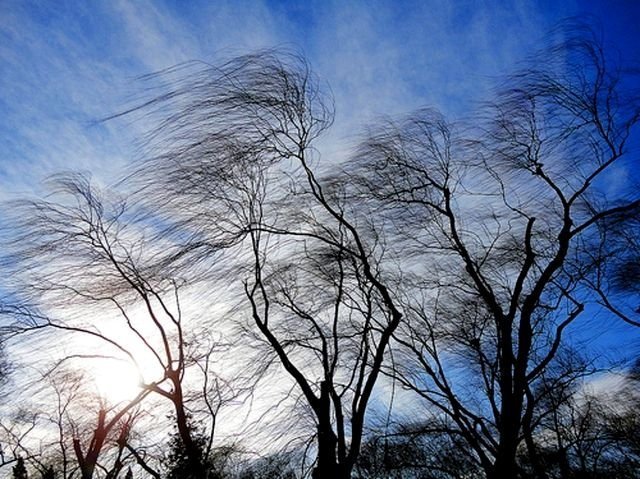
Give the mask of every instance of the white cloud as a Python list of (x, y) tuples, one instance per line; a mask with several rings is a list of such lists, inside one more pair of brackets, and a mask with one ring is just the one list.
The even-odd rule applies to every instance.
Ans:
[(464, 111), (473, 100), (478, 100), (491, 83), (490, 76), (502, 73), (536, 41), (546, 27), (535, 7), (525, 2), (502, 7), (492, 3), (455, 6), (445, 1), (411, 4), (384, 2), (313, 2), (305, 7), (278, 7), (266, 2), (203, 2), (181, 7), (152, 1), (118, 2), (91, 5), (80, 2), (71, 6), (33, 5), (9, 2), (2, 7), (0, 20), (2, 69), (1, 79), (0, 130), (5, 137), (0, 164), (0, 180), (5, 198), (17, 190), (30, 190), (43, 176), (62, 169), (84, 169), (112, 181), (133, 155), (130, 145), (145, 127), (120, 121), (90, 127), (90, 122), (119, 110), (136, 87), (133, 77), (192, 59), (212, 61), (264, 47), (287, 46), (304, 50), (321, 78), (330, 84), (336, 98), (338, 116), (332, 142), (352, 138), (363, 123), (381, 115), (396, 115), (426, 104), (440, 106), (447, 112)]

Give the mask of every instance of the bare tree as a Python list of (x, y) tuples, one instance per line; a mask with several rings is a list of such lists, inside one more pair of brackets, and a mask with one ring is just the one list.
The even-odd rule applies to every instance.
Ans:
[(132, 178), (141, 188), (145, 206), (163, 220), (162, 237), (176, 238), (184, 247), (168, 261), (175, 267), (186, 267), (193, 277), (234, 281), (245, 294), (244, 303), (260, 339), (291, 378), (315, 422), (317, 458), (314, 477), (349, 477), (360, 450), (367, 407), (391, 338), (402, 316), (378, 267), (385, 250), (373, 228), (366, 221), (358, 222), (339, 189), (324, 185), (315, 171), (318, 155), (313, 143), (332, 123), (332, 106), (302, 57), (269, 51), (238, 58), (220, 67), (198, 64), (181, 66), (159, 74), (175, 88), (144, 105), (142, 111), (161, 114), (160, 126), (151, 135), (151, 145), (158, 153)]
[(602, 238), (606, 238), (606, 248), (601, 248), (598, 255), (594, 255), (593, 266), (595, 271), (591, 281), (591, 287), (599, 295), (598, 303), (612, 313), (614, 317), (633, 327), (640, 327), (640, 300), (638, 296), (640, 285), (640, 247), (638, 229), (640, 223), (637, 214), (622, 222), (614, 220), (600, 225), (599, 231)]
[[(204, 451), (195, 443), (191, 432), (189, 406), (191, 396), (185, 388), (188, 369), (197, 364), (205, 366), (212, 351), (192, 351), (190, 332), (185, 330), (180, 295), (181, 282), (166, 276), (153, 258), (164, 245), (145, 241), (143, 226), (137, 225), (123, 200), (106, 201), (85, 176), (67, 175), (52, 179), (52, 187), (59, 198), (15, 204), (16, 221), (12, 249), (17, 285), (29, 307), (4, 307), (17, 321), (4, 331), (10, 335), (49, 333), (49, 339), (44, 338), (55, 353), (55, 332), (59, 338), (79, 338), (98, 350), (89, 352), (72, 340), (68, 343), (81, 351), (75, 355), (59, 351), (58, 365), (79, 358), (102, 360), (111, 356), (125, 360), (138, 369), (140, 376), (140, 390), (136, 397), (117, 407), (112, 418), (108, 418), (107, 409), (102, 409), (87, 450), (74, 440), (74, 450), (84, 478), (92, 477), (102, 447), (110, 432), (125, 419), (130, 411), (152, 393), (170, 402), (180, 439), (194, 464), (202, 464)], [(205, 370), (204, 395), (214, 403), (208, 402), (209, 420), (213, 429), (217, 410), (222, 400), (219, 389), (217, 398), (211, 397), (212, 372)], [(94, 317), (86, 306), (117, 314), (112, 320)], [(196, 387), (196, 396), (202, 397), (201, 385)], [(199, 471), (197, 477), (204, 477), (206, 471)], [(125, 435), (120, 450), (124, 451)], [(142, 369), (145, 359), (148, 365)]]
[(32, 450), (28, 446), (29, 437), (33, 432), (37, 423), (37, 415), (27, 413), (26, 411), (15, 411), (11, 417), (4, 417), (0, 425), (0, 467), (8, 469), (15, 466), (19, 458), (23, 464), (25, 460), (30, 460), (36, 457)]
[[(102, 407), (98, 412), (97, 420), (94, 424), (88, 439), (84, 441), (85, 447), (79, 435), (75, 436), (72, 441), (75, 457), (79, 467), (82, 479), (88, 479), (92, 478), (97, 467), (100, 467), (99, 459), (109, 439), (115, 439), (116, 448), (114, 464), (107, 469), (106, 478), (116, 477), (123, 466), (122, 456), (128, 435), (135, 415), (127, 415), (129, 409), (120, 410), (108, 417), (109, 411)], [(115, 432), (115, 437), (110, 438)]]
[(482, 471), (461, 437), (451, 433), (451, 429), (446, 423), (434, 421), (418, 422), (413, 415), (409, 417), (397, 417), (394, 426), (383, 431), (377, 431), (369, 435), (356, 468), (355, 477), (364, 479), (416, 477), (422, 479), (459, 479), (466, 478), (473, 479), (483, 477)]
[[(32, 372), (23, 373), (23, 384), (12, 386), (14, 396), (19, 399), (13, 408), (7, 408), (1, 425), (3, 446), (20, 454), (31, 473), (47, 477), (53, 474), (65, 479), (77, 476), (92, 477), (97, 470), (106, 471), (119, 470), (127, 459), (123, 457), (120, 445), (131, 429), (141, 396), (108, 407), (104, 398), (98, 397), (88, 384), (87, 375), (68, 365), (39, 373), (31, 363)], [(14, 409), (19, 403), (19, 410)], [(106, 465), (113, 461), (113, 466)]]
[(407, 279), (403, 284), (403, 304), (407, 321), (394, 337), (411, 366), (398, 369), (396, 377), (447, 418), (475, 452), (488, 477), (519, 477), (517, 453), (534, 415), (536, 384), (556, 357), (563, 340), (563, 333), (600, 299), (592, 291), (594, 264), (601, 264), (607, 239), (597, 226), (624, 220), (638, 211), (640, 200), (635, 191), (606, 191), (608, 176), (633, 160), (626, 146), (639, 119), (640, 105), (634, 91), (624, 90), (619, 70), (608, 65), (604, 50), (588, 31), (574, 31), (564, 43), (545, 52), (543, 63), (514, 74), (472, 125), (452, 124), (432, 110), (421, 111), (400, 124), (391, 122), (374, 130), (350, 170), (360, 178), (357, 193), (376, 203), (397, 232), (389, 242), (406, 255), (403, 264)]
[(540, 425), (541, 429), (534, 439), (538, 448), (538, 459), (547, 477), (566, 479), (581, 477), (597, 478), (602, 477), (638, 477), (638, 462), (640, 458), (636, 434), (638, 421), (637, 406), (637, 387), (629, 377), (625, 381), (622, 374), (609, 373), (600, 377), (610, 381), (609, 390), (594, 391), (586, 384), (555, 388), (555, 383), (544, 385), (546, 392), (547, 413), (540, 416)]
[[(210, 368), (218, 341), (206, 346), (185, 324), (184, 285), (195, 285), (202, 296), (216, 296), (216, 307), (203, 307), (208, 327), (257, 352), (252, 363), (231, 364), (268, 383), (275, 369), (288, 375), (297, 419), (314, 422), (302, 441), (314, 455), (311, 477), (351, 478), (365, 440), (367, 413), (382, 375), (414, 393), (429, 406), (419, 444), (437, 454), (462, 446), (473, 452), (461, 462), (469, 475), (481, 468), (487, 477), (548, 477), (538, 435), (546, 421), (573, 399), (549, 394), (587, 373), (577, 362), (561, 369), (565, 332), (597, 305), (616, 312), (608, 281), (608, 262), (630, 216), (640, 213), (640, 198), (634, 189), (607, 189), (607, 180), (628, 165), (631, 139), (640, 116), (640, 104), (590, 31), (573, 31), (564, 42), (547, 50), (543, 61), (513, 75), (471, 121), (450, 123), (434, 110), (423, 109), (401, 122), (390, 121), (371, 128), (354, 155), (345, 161), (321, 159), (318, 141), (333, 122), (333, 104), (303, 58), (284, 52), (263, 51), (216, 66), (193, 62), (145, 78), (164, 92), (125, 113), (159, 120), (146, 145), (150, 156), (124, 183), (137, 190), (135, 211), (119, 200), (106, 201), (83, 175), (60, 176), (54, 186), (63, 199), (19, 203), (12, 259), (21, 289), (46, 312), (15, 307), (9, 312), (22, 317), (10, 333), (58, 332), (98, 341), (138, 366), (144, 357), (152, 358), (153, 378), (144, 382), (135, 404), (154, 394), (169, 401), (174, 413), (178, 444), (170, 461), (175, 473), (207, 477), (217, 414), (225, 398)], [(157, 470), (123, 434), (111, 473), (122, 470), (121, 455), (128, 451), (145, 471), (158, 478)], [(84, 310), (71, 307), (88, 305), (115, 310), (122, 332), (116, 336)], [(197, 408), (210, 418), (209, 431), (202, 437), (191, 419)], [(218, 322), (220, 309), (230, 304), (234, 323), (242, 333)], [(205, 384), (189, 395), (186, 377), (197, 370)], [(454, 467), (443, 460), (428, 473), (456, 477)], [(96, 435), (126, 417), (127, 408), (115, 422), (99, 417)], [(90, 453), (75, 448), (81, 466), (86, 461)], [(618, 315), (632, 324), (636, 321), (622, 311)], [(243, 391), (251, 381), (233, 385)], [(281, 427), (279, 439), (290, 433)]]

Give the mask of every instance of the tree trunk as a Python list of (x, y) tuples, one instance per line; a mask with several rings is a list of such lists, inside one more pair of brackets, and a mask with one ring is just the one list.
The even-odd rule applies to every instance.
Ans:
[(176, 422), (178, 433), (183, 444), (191, 468), (190, 477), (194, 479), (207, 479), (207, 471), (204, 464), (203, 452), (194, 440), (191, 427), (189, 423), (189, 419), (185, 410), (181, 384), (177, 376), (173, 381), (174, 387), (174, 391), (172, 399), (176, 413)]
[(517, 400), (515, 394), (509, 392), (508, 394), (503, 394), (502, 399), (503, 401), (499, 427), (500, 427), (500, 434), (496, 457), (492, 469), (488, 475), (488, 479), (515, 479), (517, 476), (517, 465), (516, 458), (520, 426), (520, 422), (521, 402)]
[(319, 402), (319, 406), (316, 412), (318, 420), (317, 430), (318, 440), (318, 449), (317, 464), (312, 473), (312, 479), (348, 479), (350, 476), (349, 471), (345, 471), (344, 465), (339, 464), (337, 460), (337, 437), (333, 429), (331, 419), (331, 406), (329, 388), (326, 381), (322, 381)]
[(105, 410), (100, 410), (99, 413), (97, 426), (94, 432), (90, 446), (86, 454), (82, 454), (82, 449), (79, 438), (75, 438), (73, 441), (73, 446), (80, 469), (81, 473), (81, 479), (92, 479), (98, 459), (108, 432), (105, 428), (106, 412)]
[(493, 468), (487, 476), (487, 479), (517, 479), (517, 468), (516, 463), (515, 456), (507, 453), (497, 457), (496, 461), (494, 464)]
[(558, 461), (562, 479), (570, 479), (572, 475), (571, 470), (568, 459), (567, 450), (564, 446), (560, 446), (558, 453)]

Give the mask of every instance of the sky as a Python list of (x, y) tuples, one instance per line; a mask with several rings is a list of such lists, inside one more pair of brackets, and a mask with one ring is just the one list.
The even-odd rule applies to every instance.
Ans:
[[(138, 145), (148, 125), (125, 118), (102, 122), (103, 118), (122, 111), (139, 97), (142, 86), (139, 77), (192, 59), (214, 63), (263, 48), (286, 48), (302, 53), (335, 97), (336, 122), (325, 144), (324, 157), (340, 156), (354, 144), (365, 125), (381, 117), (397, 117), (424, 106), (436, 107), (452, 118), (471, 113), (479, 102), (489, 97), (493, 85), (544, 44), (551, 29), (564, 19), (578, 17), (589, 20), (626, 61), (638, 60), (640, 1), (630, 0), (571, 1), (467, 0), (379, 1), (183, 0), (0, 0), (0, 202), (43, 192), (42, 181), (51, 174), (71, 170), (90, 173), (96, 181), (106, 184), (117, 182), (142, 157)], [(598, 339), (604, 348), (625, 338), (625, 326), (612, 321), (610, 331)], [(4, 218), (0, 207), (0, 226)]]
[(638, 62), (640, 0), (519, 1), (495, 0), (352, 1), (100, 0), (0, 0), (0, 202), (43, 192), (42, 180), (54, 173), (71, 170), (89, 173), (100, 183), (112, 184), (141, 159), (140, 140), (149, 125), (126, 118), (99, 121), (124, 109), (138, 98), (143, 86), (139, 77), (192, 59), (214, 63), (263, 48), (284, 48), (301, 52), (335, 97), (336, 123), (324, 145), (324, 157), (338, 156), (353, 146), (366, 124), (382, 117), (397, 117), (424, 106), (436, 107), (451, 118), (467, 115), (483, 100), (490, 97), (491, 89), (502, 76), (509, 73), (546, 41), (550, 30), (564, 19), (577, 17), (589, 20), (624, 60)]
[[(214, 63), (263, 48), (287, 48), (303, 53), (320, 79), (329, 86), (335, 98), (336, 120), (322, 155), (339, 155), (354, 143), (365, 125), (381, 117), (397, 117), (424, 106), (436, 107), (452, 118), (468, 114), (486, 97), (501, 76), (509, 73), (544, 43), (550, 30), (565, 18), (589, 18), (626, 60), (640, 60), (640, 0), (527, 0), (320, 1), (164, 0), (0, 0), (0, 202), (28, 194), (41, 194), (43, 180), (50, 174), (70, 170), (88, 172), (101, 183), (114, 183), (125, 174), (127, 167), (140, 161), (139, 143), (147, 125), (124, 118), (99, 121), (123, 110), (139, 96), (142, 85), (139, 77), (192, 59)], [(624, 337), (626, 330), (620, 322), (611, 322), (611, 330), (597, 338), (601, 348), (637, 339), (637, 335)]]
[(146, 126), (123, 119), (102, 123), (97, 121), (124, 109), (140, 91), (139, 76), (194, 59), (215, 63), (230, 57), (263, 48), (280, 47), (302, 52), (335, 96), (337, 116), (327, 149), (327, 156), (352, 143), (366, 123), (382, 116), (398, 116), (423, 106), (435, 106), (450, 116), (465, 114), (488, 95), (493, 83), (539, 46), (550, 29), (564, 18), (588, 15), (599, 24), (610, 42), (627, 56), (633, 56), (639, 38), (640, 2), (619, 0), (597, 1), (387, 1), (230, 1), (130, 0), (56, 1), (1, 0), (0, 9), (0, 200), (10, 199), (24, 193), (39, 192), (43, 178), (62, 169), (89, 172), (100, 181), (110, 183), (118, 179), (128, 165), (140, 159), (137, 144)]

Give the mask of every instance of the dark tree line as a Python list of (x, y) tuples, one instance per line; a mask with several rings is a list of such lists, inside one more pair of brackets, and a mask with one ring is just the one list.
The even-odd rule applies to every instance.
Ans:
[[(637, 163), (637, 123), (640, 118), (640, 100), (627, 73), (614, 63), (590, 30), (573, 28), (526, 68), (509, 75), (474, 117), (452, 123), (432, 108), (372, 126), (351, 156), (343, 160), (321, 157), (320, 141), (333, 122), (333, 101), (302, 56), (266, 50), (216, 66), (190, 62), (146, 78), (163, 92), (122, 115), (158, 120), (147, 139), (149, 156), (120, 185), (131, 192), (127, 200), (96, 188), (86, 176), (70, 173), (53, 179), (51, 197), (15, 203), (4, 262), (13, 295), (0, 305), (11, 321), (4, 336), (17, 352), (21, 340), (52, 347), (56, 363), (42, 374), (57, 392), (57, 407), (20, 420), (5, 422), (3, 443), (14, 445), (14, 476), (26, 475), (25, 461), (43, 476), (55, 473), (67, 477), (178, 477), (205, 478), (314, 477), (519, 478), (636, 477), (639, 463), (637, 375), (594, 360), (567, 337), (600, 310), (636, 327), (639, 197), (632, 172)], [(74, 416), (81, 401), (92, 401), (82, 387), (83, 381), (60, 383), (55, 376), (80, 361), (101, 360), (113, 355), (140, 367), (141, 381), (138, 396), (114, 405), (99, 404), (96, 417), (85, 417), (84, 434)], [(46, 416), (58, 438), (41, 451), (30, 438)], [(594, 379), (615, 377), (621, 376), (613, 397), (588, 390)], [(238, 403), (259, 405), (267, 411), (238, 425)], [(257, 431), (268, 431), (260, 452), (249, 444)], [(167, 405), (165, 419), (144, 416), (159, 404)], [(225, 433), (225, 419), (244, 431), (235, 436)], [(149, 432), (154, 422), (161, 423), (166, 441)], [(80, 337), (66, 349), (55, 342)]]

